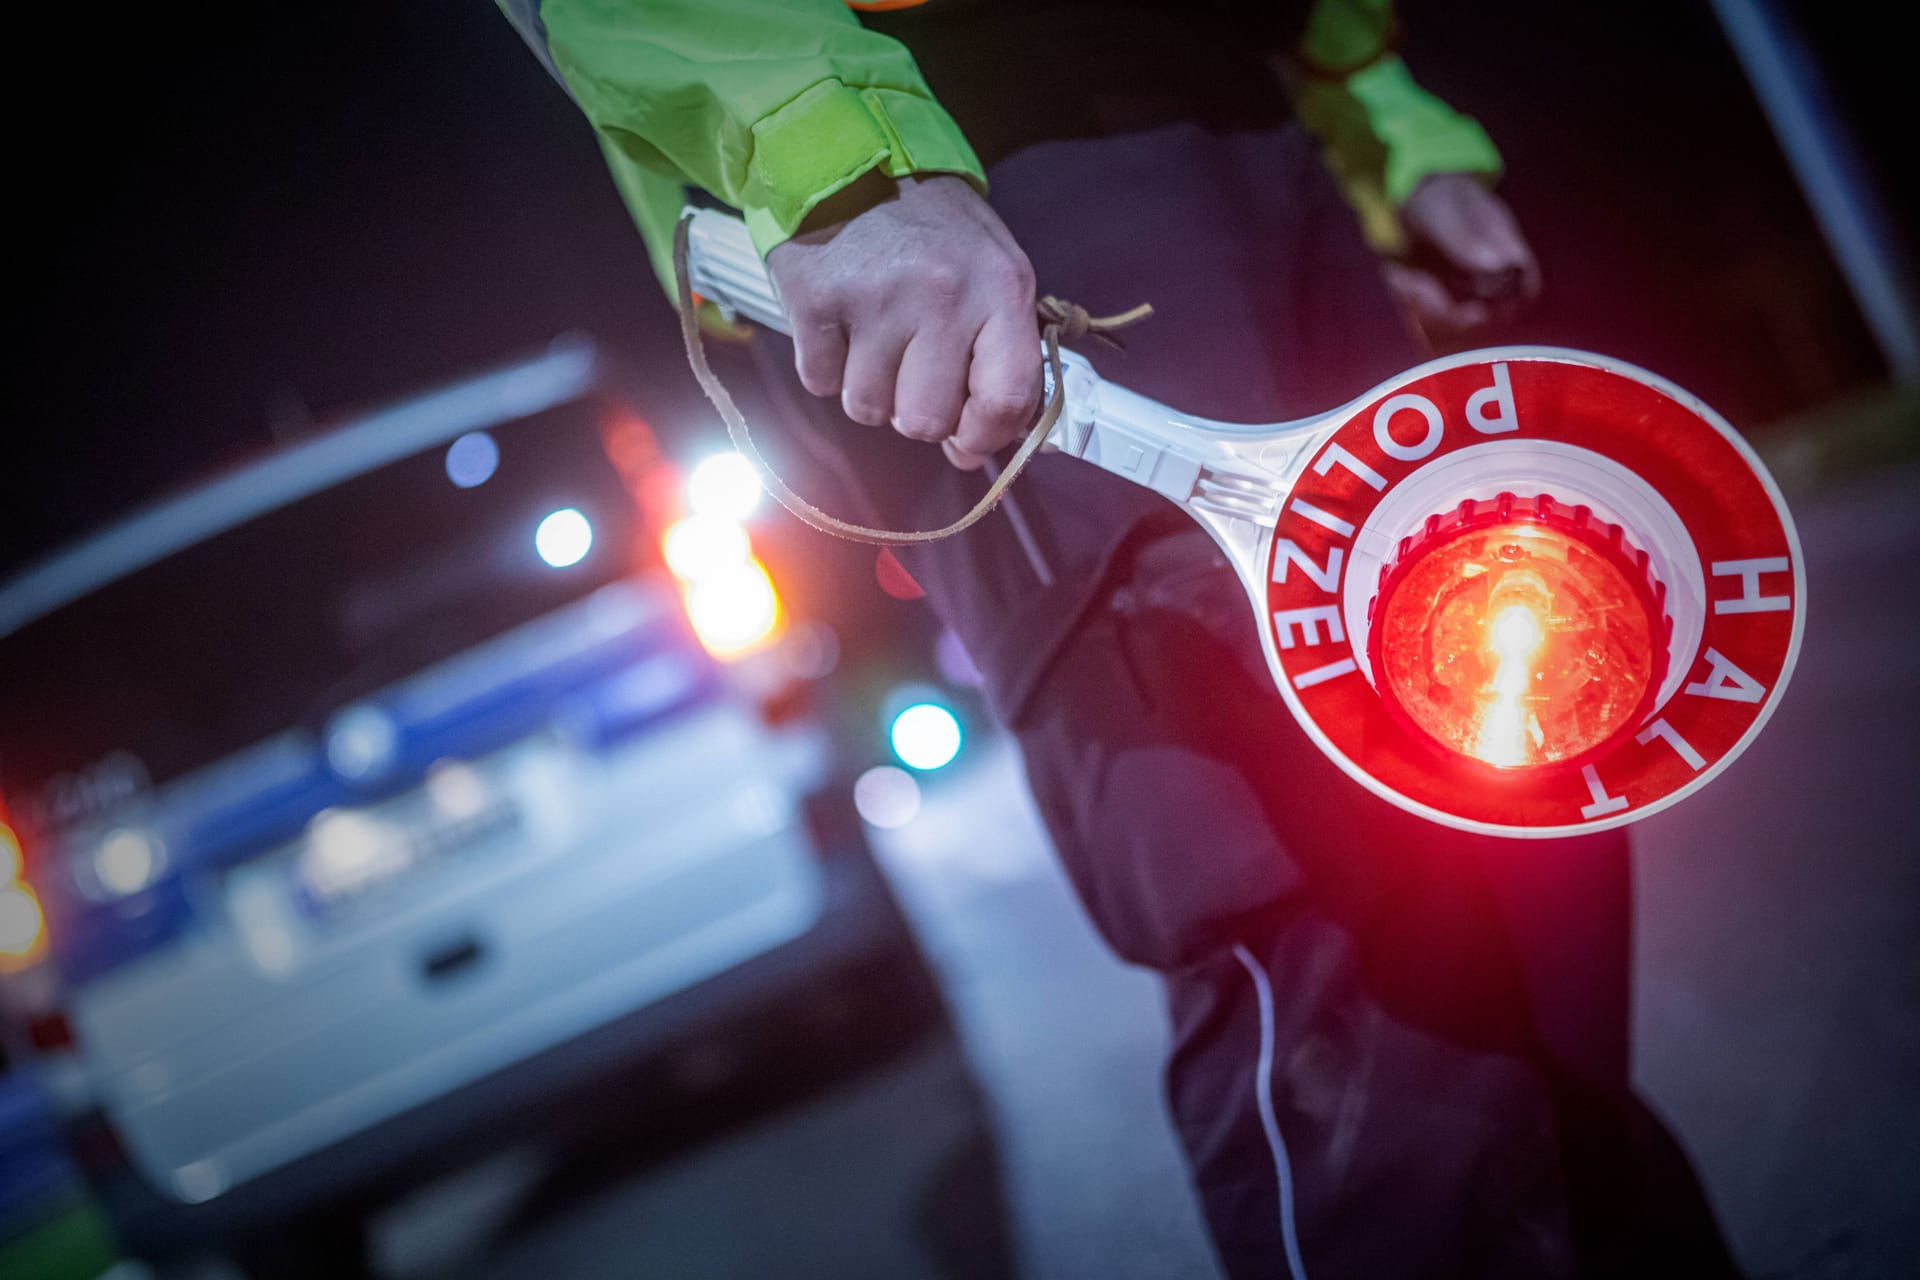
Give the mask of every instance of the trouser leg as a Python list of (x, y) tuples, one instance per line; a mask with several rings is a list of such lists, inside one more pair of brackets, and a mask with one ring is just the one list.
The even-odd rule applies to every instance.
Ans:
[(1175, 1047), (1167, 1072), (1168, 1099), (1210, 1225), (1230, 1276), (1727, 1275), (1732, 1270), (1685, 1158), (1627, 1087), (1627, 862), (1621, 835), (1525, 844), (1449, 832), (1380, 803), (1346, 778), (1307, 741), (1270, 688), (1240, 587), (1203, 543), (1171, 539), (1136, 555), (1042, 683), (1017, 727), (1039, 807), (1094, 920), (1122, 954), (1167, 971)]
[(1307, 913), (1248, 931), (1247, 939), (1170, 978), (1175, 1050), (1166, 1072), (1169, 1103), (1224, 1269), (1233, 1280), (1280, 1277), (1563, 1277), (1575, 1275), (1550, 1082), (1520, 1053), (1461, 1043), (1392, 1015), (1367, 990), (1360, 956), (1345, 929)]

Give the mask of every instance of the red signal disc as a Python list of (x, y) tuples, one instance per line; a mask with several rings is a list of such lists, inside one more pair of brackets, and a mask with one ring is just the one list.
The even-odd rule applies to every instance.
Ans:
[(1453, 512), (1430, 517), (1420, 532), (1403, 539), (1370, 607), (1370, 667), (1391, 711), (1440, 748), (1493, 769), (1568, 768), (1604, 752), (1643, 719), (1664, 674), (1671, 626), (1661, 607), (1665, 589), (1652, 575), (1649, 556), (1629, 546), (1619, 525), (1596, 522), (1587, 506), (1568, 507), (1545, 494), (1523, 499), (1505, 491), (1489, 501), (1464, 500)]
[[(1352, 777), (1402, 808), (1457, 827), (1516, 836), (1549, 836), (1621, 825), (1665, 807), (1701, 786), (1734, 759), (1771, 715), (1798, 651), (1805, 591), (1797, 539), (1780, 495), (1751, 450), (1717, 414), (1686, 393), (1639, 369), (1585, 354), (1517, 348), (1448, 358), (1413, 371), (1348, 408), (1302, 469), (1283, 505), (1263, 560), (1266, 594), (1263, 635), (1276, 682), (1304, 728)], [(1667, 655), (1667, 613), (1685, 602), (1658, 598), (1659, 584), (1649, 577), (1651, 645), (1642, 699), (1566, 737), (1554, 767), (1491, 767), (1471, 751), (1443, 748), (1409, 708), (1408, 686), (1395, 690), (1392, 660), (1373, 641), (1346, 634), (1356, 615), (1344, 605), (1408, 589), (1392, 572), (1354, 574), (1356, 535), (1368, 531), (1368, 517), (1408, 481), (1443, 462), (1470, 480), (1452, 499), (1494, 500), (1507, 483), (1472, 492), (1476, 460), (1496, 441), (1537, 442), (1595, 457), (1637, 478), (1677, 515), (1689, 546), (1652, 549), (1699, 566), (1687, 650)], [(1595, 599), (1622, 591), (1597, 572), (1585, 574)], [(1628, 528), (1624, 542), (1642, 551), (1655, 530)], [(1605, 558), (1641, 597), (1628, 559)], [(1641, 682), (1637, 669), (1618, 674), (1616, 695)], [(1629, 660), (1633, 642), (1614, 638)], [(1662, 679), (1659, 661), (1677, 664)]]

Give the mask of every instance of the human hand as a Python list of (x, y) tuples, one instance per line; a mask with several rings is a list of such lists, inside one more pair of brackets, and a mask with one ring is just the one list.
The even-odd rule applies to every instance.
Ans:
[(1512, 316), (1539, 294), (1541, 283), (1538, 264), (1509, 207), (1471, 174), (1450, 173), (1430, 175), (1418, 184), (1402, 209), (1401, 220), (1410, 242), (1408, 256), (1385, 264), (1387, 282), (1424, 331), (1436, 337), (1465, 335)]
[(1038, 405), (1041, 382), (1033, 268), (996, 214), (965, 180), (945, 175), (890, 180), (874, 175), (818, 208), (796, 236), (770, 251), (766, 264), (792, 320), (796, 366), (802, 386), (817, 396), (839, 395), (847, 417), (870, 426), (889, 425), (908, 438), (941, 445), (952, 464), (971, 470), (1026, 432)]

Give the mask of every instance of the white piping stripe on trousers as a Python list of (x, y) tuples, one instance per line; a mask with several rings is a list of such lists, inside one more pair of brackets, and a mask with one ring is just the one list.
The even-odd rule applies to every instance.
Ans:
[(1279, 1129), (1272, 1098), (1272, 1075), (1275, 1035), (1273, 997), (1267, 974), (1243, 944), (1236, 944), (1233, 952), (1255, 982), (1260, 1024), (1260, 1045), (1254, 1083), (1259, 1112), (1277, 1175), (1280, 1223), (1291, 1280), (1306, 1280), (1306, 1272), (1299, 1248), (1294, 1215), (1292, 1175), (1287, 1149)]

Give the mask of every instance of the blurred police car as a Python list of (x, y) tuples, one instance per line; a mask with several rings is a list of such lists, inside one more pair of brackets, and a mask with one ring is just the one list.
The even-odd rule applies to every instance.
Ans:
[(666, 539), (673, 478), (594, 349), (576, 344), (315, 435), (159, 504), (54, 558), (0, 591), (0, 793), (23, 856), (0, 922), (19, 1031), (63, 1095), (75, 1144), (133, 1249), (159, 1255), (214, 1239), (259, 1241), (457, 1159), (584, 1112), (601, 1129), (669, 1102), (604, 1086), (621, 1071), (737, 1029), (758, 1059), (867, 1054), (942, 1025), (938, 1000), (832, 777), (820, 735), (766, 679), (750, 687), (728, 661), (776, 639), (782, 603), (744, 534), (697, 524)]

